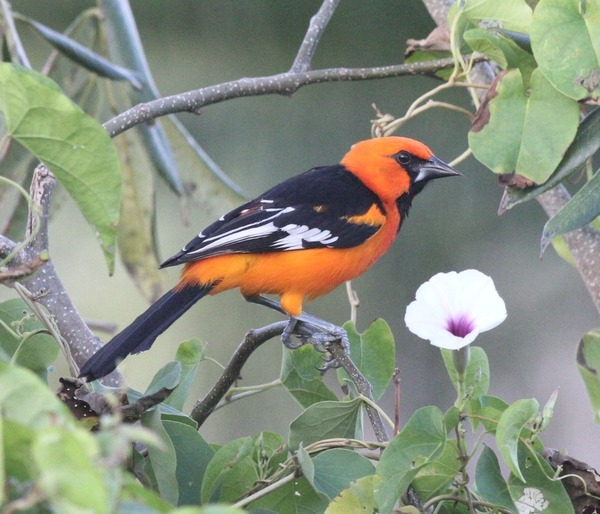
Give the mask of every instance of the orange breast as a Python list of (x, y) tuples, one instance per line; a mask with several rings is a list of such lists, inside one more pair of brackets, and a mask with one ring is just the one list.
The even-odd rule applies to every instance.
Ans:
[(396, 237), (398, 225), (400, 220), (396, 210), (392, 207), (388, 209), (389, 215), (379, 231), (360, 246), (346, 249), (325, 248), (256, 254), (229, 254), (212, 257), (189, 263), (185, 267), (182, 273), (181, 284), (220, 282), (209, 294), (216, 294), (222, 291), (238, 287), (245, 296), (252, 296), (267, 293), (281, 295), (282, 306), (290, 315), (298, 316), (302, 311), (302, 302), (305, 298), (310, 300), (325, 294), (344, 282), (353, 279), (365, 272), (389, 247)]

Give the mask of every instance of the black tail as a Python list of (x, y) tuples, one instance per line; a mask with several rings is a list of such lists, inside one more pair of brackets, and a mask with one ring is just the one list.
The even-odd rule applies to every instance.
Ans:
[(211, 291), (215, 284), (201, 286), (187, 286), (182, 289), (171, 290), (153, 304), (131, 324), (96, 352), (83, 366), (80, 373), (81, 378), (85, 377), (89, 381), (95, 380), (112, 372), (121, 361), (131, 354), (135, 354), (150, 349), (156, 338), (169, 327), (194, 304)]

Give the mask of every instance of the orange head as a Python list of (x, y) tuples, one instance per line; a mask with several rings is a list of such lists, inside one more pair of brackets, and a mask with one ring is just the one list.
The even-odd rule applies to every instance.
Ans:
[(363, 141), (356, 143), (341, 161), (342, 165), (356, 176), (381, 198), (384, 203), (394, 202), (403, 195), (407, 193), (412, 196), (419, 192), (430, 179), (459, 175), (460, 173), (435, 157), (428, 147), (416, 140), (400, 137), (383, 137)]

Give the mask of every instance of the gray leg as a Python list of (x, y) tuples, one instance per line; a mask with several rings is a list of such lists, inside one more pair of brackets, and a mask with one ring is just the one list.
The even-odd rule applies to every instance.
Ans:
[[(329, 347), (333, 344), (338, 341), (347, 354), (349, 353), (349, 342), (347, 334), (342, 328), (303, 312), (299, 317), (290, 317), (290, 321), (286, 327), (282, 335), (282, 341), (285, 346), (290, 349), (295, 349), (310, 341), (317, 350), (321, 352), (327, 352)], [(282, 308), (279, 302), (263, 296), (244, 297), (249, 302), (264, 306), (277, 311), (283, 314), (287, 314)], [(326, 359), (326, 363), (322, 370), (324, 370), (334, 367), (340, 367), (336, 359)], [(299, 336), (301, 340), (301, 344), (296, 344), (292, 343), (291, 338), (293, 334)]]

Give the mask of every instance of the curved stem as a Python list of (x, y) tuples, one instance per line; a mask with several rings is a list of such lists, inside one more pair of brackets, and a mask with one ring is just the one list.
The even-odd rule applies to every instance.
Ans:
[(366, 404), (377, 411), (381, 417), (385, 420), (392, 429), (394, 430), (395, 424), (387, 414), (371, 399), (361, 395), (359, 398)]
[(243, 508), (251, 503), (284, 485), (296, 479), (297, 478), (295, 472), (283, 478), (256, 492), (234, 504), (233, 503), (233, 507)]
[(36, 236), (39, 230), (39, 208), (33, 202), (31, 197), (21, 185), (5, 177), (0, 176), (0, 182), (3, 182), (17, 189), (20, 194), (24, 197), (28, 205), (30, 219), (33, 216), (33, 228), (22, 242), (13, 246), (12, 250), (3, 258), (3, 254), (0, 254), (0, 268), (4, 267), (9, 262), (20, 252), (30, 244)]

